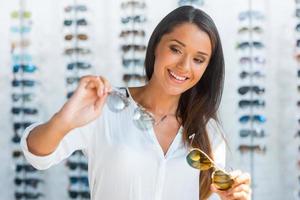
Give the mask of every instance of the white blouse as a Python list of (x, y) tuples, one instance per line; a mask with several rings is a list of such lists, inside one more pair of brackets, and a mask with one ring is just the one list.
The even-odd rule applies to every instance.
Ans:
[[(181, 126), (165, 156), (152, 128), (147, 131), (142, 131), (135, 126), (132, 120), (133, 113), (137, 105), (130, 94), (128, 88), (119, 89), (127, 94), (131, 103), (126, 109), (118, 113), (111, 112), (106, 105), (103, 108), (102, 114), (94, 121), (82, 127), (74, 129), (67, 134), (62, 140), (54, 152), (46, 156), (38, 156), (31, 153), (28, 149), (26, 139), (32, 129), (41, 123), (36, 123), (27, 128), (24, 132), (21, 142), (21, 146), (25, 156), (29, 163), (39, 170), (43, 170), (59, 163), (70, 156), (76, 150), (82, 150), (87, 157), (88, 161), (88, 173), (90, 190), (92, 200), (188, 200), (199, 200), (199, 171), (189, 166), (186, 160), (188, 149), (183, 145), (182, 138), (183, 129)], [(221, 166), (225, 166), (225, 145), (218, 127), (214, 121), (210, 120), (207, 128), (211, 141), (215, 160)], [(219, 199), (218, 195), (214, 194), (210, 197), (210, 200)]]

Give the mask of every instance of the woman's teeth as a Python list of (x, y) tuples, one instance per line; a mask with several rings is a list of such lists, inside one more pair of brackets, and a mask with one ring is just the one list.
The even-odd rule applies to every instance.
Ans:
[(170, 71), (169, 71), (172, 76), (176, 79), (180, 81), (183, 81), (187, 79), (187, 77), (182, 77), (175, 74), (174, 72)]

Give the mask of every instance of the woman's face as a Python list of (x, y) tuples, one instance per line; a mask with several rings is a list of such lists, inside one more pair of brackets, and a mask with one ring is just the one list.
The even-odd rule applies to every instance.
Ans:
[(179, 95), (195, 85), (201, 78), (209, 62), (212, 50), (211, 43), (209, 36), (195, 25), (191, 23), (186, 23), (176, 26), (171, 33), (163, 35), (155, 50), (155, 56), (154, 71), (150, 81), (154, 81), (161, 86), (166, 93), (172, 95)]

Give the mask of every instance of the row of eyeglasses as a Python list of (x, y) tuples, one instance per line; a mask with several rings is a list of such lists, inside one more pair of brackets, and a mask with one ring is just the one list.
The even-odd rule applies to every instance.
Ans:
[[(297, 79), (297, 86), (298, 96), (300, 97), (300, 36), (299, 38), (300, 34), (300, 2), (299, 0), (295, 0), (295, 16), (297, 23), (296, 21), (295, 30), (296, 35), (295, 48), (295, 57), (297, 65), (296, 73)], [(297, 128), (296, 132), (295, 137), (300, 137), (300, 117), (298, 114), (297, 124)], [(299, 113), (300, 105), (300, 98), (299, 97), (298, 99), (296, 104), (298, 113)], [(298, 165), (298, 169), (300, 170), (300, 161), (298, 160), (296, 164)], [(300, 189), (298, 189), (297, 196), (298, 194), (298, 199), (300, 199)], [(298, 175), (298, 182), (300, 179), (300, 175)], [(299, 151), (300, 153), (300, 149), (299, 147)]]
[(266, 62), (265, 55), (265, 45), (262, 38), (264, 31), (264, 15), (259, 10), (248, 10), (239, 13), (238, 41), (236, 47), (239, 57), (238, 66), (240, 69), (240, 85), (237, 90), (239, 98), (238, 105), (239, 111), (241, 114), (238, 120), (241, 128), (240, 127), (239, 134), (241, 143), (238, 147), (238, 150), (243, 154), (247, 152), (254, 153), (254, 152), (264, 154), (267, 148), (263, 139), (267, 135), (263, 127), (266, 121), (264, 110), (266, 103), (264, 97), (265, 90), (264, 83)]
[(30, 34), (32, 27), (31, 12), (28, 11), (25, 6), (25, 2), (22, 0), (19, 3), (19, 9), (11, 12), (11, 25), (10, 29), (11, 33), (11, 48), (12, 84), (12, 106), (11, 110), (13, 125), (12, 123), (14, 133), (12, 139), (12, 157), (15, 164), (14, 168), (15, 176), (13, 180), (15, 186), (14, 199), (39, 199), (45, 195), (42, 192), (42, 185), (43, 181), (42, 174), (30, 165), (26, 161), (20, 148), (20, 142), (22, 134), (25, 128), (38, 121), (39, 115), (39, 110), (37, 104), (37, 96), (39, 83), (37, 80), (38, 67), (33, 64), (32, 56), (30, 53)]
[[(64, 14), (65, 18), (63, 22), (63, 38), (65, 46), (64, 52), (66, 63), (66, 77), (67, 99), (69, 99), (73, 94), (81, 77), (84, 75), (90, 74), (92, 69), (91, 59), (92, 52), (90, 48), (90, 41), (91, 39), (88, 33), (90, 32), (90, 23), (88, 19), (89, 9), (85, 3), (80, 3), (74, 0), (73, 3), (67, 5), (64, 9)], [(90, 195), (88, 177), (88, 165), (85, 157), (81, 151), (76, 151), (70, 156), (65, 164), (69, 171), (68, 180), (69, 178), (69, 185), (67, 189), (68, 195), (70, 199), (90, 199)]]
[(145, 82), (144, 67), (144, 63), (146, 47), (146, 43), (145, 39), (146, 35), (145, 26), (147, 22), (146, 11), (147, 11), (146, 0), (126, 0), (121, 3), (121, 17), (122, 29), (120, 35), (119, 34), (121, 45), (121, 51), (123, 71), (123, 80), (126, 85), (135, 86), (139, 85)]

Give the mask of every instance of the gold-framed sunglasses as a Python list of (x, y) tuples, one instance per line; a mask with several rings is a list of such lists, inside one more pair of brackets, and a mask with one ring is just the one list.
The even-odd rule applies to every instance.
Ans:
[[(186, 158), (188, 164), (192, 167), (201, 171), (205, 171), (210, 169), (213, 168), (213, 172), (211, 176), (212, 183), (217, 189), (222, 190), (227, 190), (231, 188), (234, 182), (234, 177), (233, 177), (227, 172), (223, 169), (217, 166), (217, 164), (204, 152), (201, 149), (197, 148), (191, 148)], [(191, 141), (190, 145), (191, 147), (195, 134), (195, 133), (188, 137)]]

